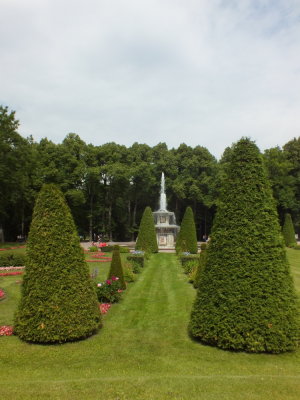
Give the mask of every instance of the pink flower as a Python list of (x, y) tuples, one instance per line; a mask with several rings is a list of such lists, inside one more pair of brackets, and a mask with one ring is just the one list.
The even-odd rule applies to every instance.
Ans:
[(97, 287), (101, 287), (102, 285), (102, 283), (98, 283), (97, 286)]
[(106, 314), (109, 309), (111, 306), (111, 304), (109, 303), (102, 303), (98, 305), (100, 306), (99, 307), (101, 314)]
[(106, 280), (106, 283), (109, 285), (111, 285), (112, 281), (111, 283), (111, 280)]
[(11, 336), (13, 333), (13, 327), (11, 326), (0, 326), (0, 336)]
[(120, 279), (119, 278), (114, 276), (111, 277), (112, 281), (116, 281)]

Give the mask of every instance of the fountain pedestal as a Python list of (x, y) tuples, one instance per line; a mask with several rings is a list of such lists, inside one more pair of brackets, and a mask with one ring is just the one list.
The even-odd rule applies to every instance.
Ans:
[(180, 229), (178, 225), (176, 225), (176, 218), (174, 212), (167, 211), (165, 188), (165, 184), (164, 173), (162, 173), (161, 183), (160, 200), (160, 209), (154, 212), (153, 213), (156, 231), (157, 240), (159, 249), (172, 249), (175, 247), (176, 237), (179, 230)]

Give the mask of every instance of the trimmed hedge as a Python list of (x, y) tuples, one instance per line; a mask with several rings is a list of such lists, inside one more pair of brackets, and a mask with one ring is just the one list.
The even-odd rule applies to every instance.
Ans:
[(9, 253), (5, 252), (5, 254), (0, 254), (0, 267), (17, 266), (25, 266), (26, 262), (26, 258), (25, 255), (21, 254), (17, 254)]
[(132, 263), (137, 264), (138, 264), (140, 268), (143, 268), (144, 266), (144, 255), (135, 255), (131, 254), (133, 255), (127, 256), (127, 260)]
[(35, 206), (27, 244), (27, 252), (26, 267), (23, 281), (21, 298), (15, 318), (14, 331), (22, 340), (37, 343), (61, 343), (85, 338), (96, 332), (101, 327), (101, 318), (95, 288), (90, 278), (88, 269), (76, 230), (75, 225), (68, 206), (61, 192), (55, 185), (48, 184), (43, 186), (37, 198)]
[(113, 277), (117, 277), (119, 278), (120, 288), (124, 290), (125, 288), (126, 290), (126, 284), (125, 282), (123, 269), (121, 260), (119, 246), (117, 245), (116, 244), (113, 248), (112, 258), (110, 268), (108, 275), (108, 279), (112, 279)]
[(152, 212), (150, 207), (146, 207), (143, 214), (140, 224), (138, 235), (135, 248), (137, 250), (141, 250), (147, 253), (158, 253), (158, 247), (155, 228), (154, 220)]
[(285, 243), (287, 247), (293, 247), (297, 245), (297, 243), (295, 237), (295, 232), (294, 227), (291, 216), (289, 213), (286, 213), (285, 215), (284, 224), (282, 230), (283, 235)]
[(193, 212), (191, 207), (187, 207), (184, 215), (182, 221), (179, 233), (178, 233), (176, 241), (176, 246), (175, 246), (177, 254), (181, 252), (188, 252), (193, 254), (197, 254), (198, 250), (197, 243), (197, 238)]
[(282, 237), (275, 204), (259, 150), (253, 142), (245, 138), (233, 146), (228, 162), (224, 168), (225, 176), (222, 183), (221, 192), (210, 241), (207, 251), (206, 265), (200, 280), (196, 299), (193, 306), (189, 328), (191, 335), (205, 343), (227, 349), (251, 352), (262, 352), (277, 353), (294, 350), (297, 346), (299, 338), (299, 314), (295, 291)]

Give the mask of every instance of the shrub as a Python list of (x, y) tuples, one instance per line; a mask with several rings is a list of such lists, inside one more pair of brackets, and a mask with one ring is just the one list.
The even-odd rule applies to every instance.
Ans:
[(108, 280), (112, 279), (112, 277), (117, 277), (119, 278), (120, 288), (124, 290), (125, 288), (126, 290), (126, 285), (125, 281), (124, 276), (120, 254), (119, 246), (115, 245), (113, 248), (112, 258), (109, 272), (108, 276)]
[(199, 258), (199, 263), (195, 273), (193, 284), (194, 288), (198, 288), (199, 286), (200, 280), (205, 267), (206, 261), (207, 252), (206, 249), (207, 248), (206, 243), (202, 243), (201, 246), (201, 250)]
[(182, 264), (183, 266), (184, 273), (188, 275), (197, 267), (199, 262), (199, 258), (198, 257), (196, 258), (185, 259), (184, 263)]
[(101, 247), (101, 252), (112, 252), (113, 250), (113, 246), (107, 245), (109, 246)]
[(15, 318), (15, 332), (22, 340), (39, 343), (60, 343), (85, 338), (96, 332), (101, 325), (101, 318), (95, 288), (89, 276), (89, 272), (70, 211), (60, 190), (53, 184), (44, 185), (36, 200), (27, 245), (27, 252), (26, 267), (23, 281), (21, 298)]
[(228, 161), (224, 166), (224, 175), (210, 242), (208, 247), (206, 264), (200, 280), (196, 299), (193, 306), (189, 328), (192, 336), (204, 342), (224, 349), (241, 350), (249, 352), (262, 352), (277, 353), (294, 350), (297, 346), (299, 335), (297, 300), (278, 220), (278, 217), (269, 182), (264, 169), (262, 158), (256, 145), (248, 139), (242, 139), (233, 147)]
[(134, 269), (137, 268), (138, 270), (137, 272), (135, 271), (133, 272), (137, 273), (140, 272), (140, 269), (144, 267), (144, 259), (145, 259), (143, 251), (135, 254), (133, 253), (129, 256), (127, 256), (127, 260), (133, 265), (135, 266)]
[(20, 254), (6, 253), (4, 254), (0, 254), (0, 267), (17, 266), (24, 266), (25, 264), (25, 255)]
[(98, 252), (98, 247), (96, 246), (90, 246), (89, 248), (89, 252)]
[(188, 282), (190, 283), (194, 283), (197, 271), (197, 267), (199, 267), (194, 265), (188, 275)]
[(120, 253), (130, 253), (130, 249), (126, 246), (120, 246), (119, 250), (120, 248)]
[(140, 224), (138, 235), (135, 248), (137, 250), (141, 250), (147, 253), (158, 253), (158, 247), (155, 228), (153, 215), (150, 207), (146, 207), (143, 214)]
[(114, 303), (118, 302), (121, 298), (122, 292), (121, 284), (119, 278), (113, 276), (109, 279), (102, 283), (98, 283), (97, 286), (97, 296), (100, 303)]
[(131, 282), (135, 282), (137, 278), (136, 272), (134, 272), (133, 267), (130, 263), (126, 263), (124, 267), (124, 277), (125, 281), (129, 283)]
[(297, 243), (295, 237), (295, 233), (291, 215), (288, 213), (285, 214), (284, 224), (282, 230), (283, 235), (285, 243), (287, 247), (293, 247), (298, 244)]
[(197, 242), (196, 230), (193, 213), (191, 207), (187, 207), (184, 215), (182, 221), (179, 233), (178, 233), (176, 241), (176, 246), (175, 246), (177, 254), (181, 252), (188, 252), (196, 255), (198, 251)]

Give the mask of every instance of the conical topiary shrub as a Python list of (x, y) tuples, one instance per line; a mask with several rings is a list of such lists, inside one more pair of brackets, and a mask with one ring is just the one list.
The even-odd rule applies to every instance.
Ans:
[(124, 290), (126, 289), (126, 284), (125, 282), (123, 269), (120, 255), (120, 251), (119, 246), (114, 246), (113, 250), (111, 263), (109, 272), (108, 277), (109, 280), (113, 277), (117, 277), (119, 278), (120, 288)]
[(210, 242), (207, 251), (206, 265), (200, 280), (196, 299), (191, 313), (190, 330), (192, 336), (204, 342), (221, 348), (251, 352), (263, 352), (278, 353), (295, 349), (299, 338), (298, 311), (295, 292), (278, 220), (275, 204), (264, 169), (262, 158), (256, 145), (248, 139), (242, 139), (233, 147), (230, 161), (226, 168), (226, 179), (224, 179)]
[(295, 233), (291, 215), (288, 213), (285, 214), (284, 224), (282, 230), (283, 235), (285, 243), (287, 247), (292, 247), (296, 245), (297, 243), (295, 237)]
[(135, 248), (137, 250), (141, 250), (147, 253), (158, 253), (158, 247), (155, 228), (153, 215), (150, 207), (146, 207), (143, 214), (140, 224), (138, 235)]
[(44, 185), (39, 194), (35, 206), (27, 246), (27, 259), (22, 288), (22, 294), (18, 310), (15, 317), (15, 332), (22, 340), (39, 343), (60, 343), (85, 338), (96, 332), (101, 325), (101, 318), (94, 286), (89, 276), (89, 272), (70, 211), (60, 190), (53, 184)]
[(198, 250), (197, 243), (197, 238), (193, 212), (191, 207), (187, 207), (184, 215), (182, 221), (179, 233), (178, 233), (176, 241), (176, 250), (177, 254), (181, 252), (188, 252), (192, 254), (197, 254)]

